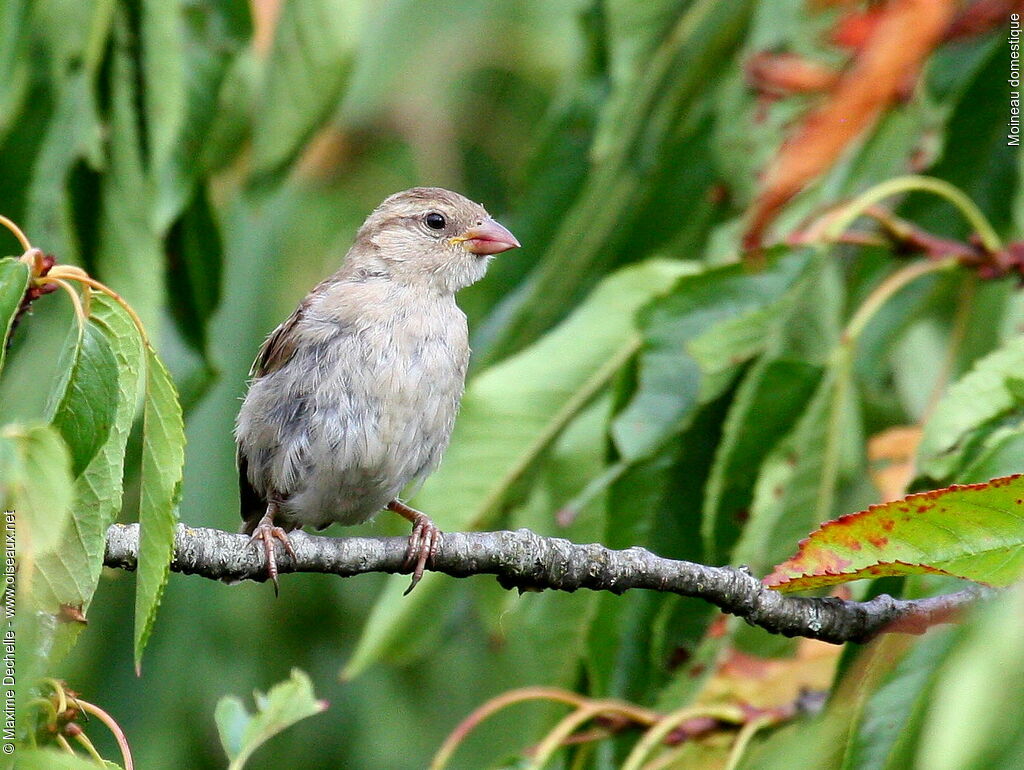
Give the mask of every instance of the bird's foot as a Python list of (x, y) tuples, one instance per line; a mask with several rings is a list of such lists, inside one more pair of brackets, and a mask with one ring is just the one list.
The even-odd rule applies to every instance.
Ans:
[(427, 515), (396, 500), (392, 500), (388, 505), (388, 509), (401, 515), (413, 524), (402, 569), (412, 571), (412, 577), (411, 583), (403, 595), (407, 595), (415, 587), (422, 577), (428, 561), (433, 558), (436, 553), (440, 540), (441, 531)]
[(275, 550), (275, 541), (280, 541), (292, 559), (296, 560), (296, 554), (286, 531), (281, 527), (274, 524), (272, 513), (268, 510), (253, 530), (249, 542), (250, 546), (258, 541), (262, 542), (264, 551), (266, 557), (267, 573), (274, 586), (275, 596), (279, 593), (277, 560)]

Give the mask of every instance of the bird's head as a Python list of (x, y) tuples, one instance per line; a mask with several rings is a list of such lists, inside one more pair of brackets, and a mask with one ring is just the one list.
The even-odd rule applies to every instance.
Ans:
[(440, 188), (417, 187), (390, 196), (371, 213), (360, 229), (351, 259), (376, 263), (394, 280), (452, 293), (473, 283), (483, 277), (490, 259), (496, 254), (520, 246), (518, 240), (504, 227), (491, 218), (483, 207), (459, 194)]

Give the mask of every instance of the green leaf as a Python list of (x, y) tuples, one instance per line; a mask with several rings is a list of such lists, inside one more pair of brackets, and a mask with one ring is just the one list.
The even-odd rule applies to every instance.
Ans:
[(4, 511), (16, 511), (17, 549), (20, 558), (30, 560), (53, 549), (58, 542), (63, 527), (71, 510), (72, 496), (72, 481), (68, 451), (57, 432), (48, 425), (21, 426), (8, 424), (0, 433), (0, 500)]
[(30, 38), (26, 31), (28, 16), (28, 0), (6, 0), (0, 7), (0, 143), (4, 139), (11, 124), (20, 114), (24, 98), (28, 90), (30, 67), (25, 54)]
[[(51, 748), (29, 748), (25, 746), (17, 746), (17, 767), (21, 770), (95, 770), (98, 766), (93, 760), (82, 756), (70, 754), (63, 750)], [(109, 761), (104, 761), (102, 767), (108, 770), (120, 770), (120, 765)]]
[(86, 614), (101, 573), (107, 527), (114, 521), (121, 507), (123, 465), (126, 444), (136, 410), (140, 368), (143, 364), (138, 334), (128, 314), (105, 295), (96, 294), (92, 300), (92, 315), (87, 323), (102, 335), (116, 362), (110, 387), (103, 397), (116, 406), (106, 439), (71, 485), (72, 504), (63, 526), (55, 529), (56, 545), (38, 558), (32, 582), (18, 581), (18, 599), (22, 606), (33, 610), (17, 613), (16, 623), (19, 645), (19, 676), (16, 691), (19, 714), (32, 696), (30, 688), (39, 677), (52, 673), (54, 664), (66, 654), (84, 624), (73, 622), (59, 622), (63, 608)]
[(1024, 337), (1018, 336), (1009, 340), (1004, 346), (978, 361), (969, 373), (951, 387), (939, 403), (925, 427), (918, 453), (918, 466), (921, 472), (935, 479), (949, 478), (962, 460), (962, 453), (971, 432), (1015, 408), (1012, 380), (1024, 374)]
[(145, 111), (145, 124), (148, 130), (151, 168), (159, 168), (167, 163), (184, 120), (185, 106), (185, 74), (183, 45), (180, 24), (183, 8), (180, 0), (142, 0), (141, 7), (142, 79), (147, 86), (141, 90)]
[[(427, 481), (413, 504), (430, 515), (443, 530), (461, 531), (483, 527), (493, 521), (500, 504), (512, 486), (543, 453), (558, 434), (609, 382), (619, 369), (638, 350), (639, 338), (634, 327), (634, 311), (650, 298), (668, 289), (677, 277), (695, 269), (691, 263), (652, 261), (621, 270), (601, 283), (589, 298), (563, 323), (531, 347), (476, 376), (468, 385), (451, 443), (439, 470)], [(426, 579), (407, 597), (402, 597), (409, 578), (395, 575), (379, 599), (343, 676), (352, 678), (403, 640), (412, 624), (423, 624), (422, 608), (445, 586), (442, 581)]]
[(791, 433), (780, 442), (763, 463), (755, 486), (750, 518), (733, 550), (731, 561), (749, 566), (755, 574), (763, 573), (790, 552), (792, 542), (835, 515), (837, 496), (847, 483), (863, 478), (864, 453), (861, 420), (848, 367), (841, 362), (830, 367)]
[(114, 0), (51, 0), (50, 2), (30, 4), (31, 25), (40, 37), (39, 43), (48, 56), (54, 104), (52, 116), (36, 129), (45, 133), (33, 160), (31, 180), (28, 184), (24, 230), (31, 235), (34, 245), (58, 256), (62, 263), (81, 263), (79, 236), (68, 190), (70, 174), (82, 158), (96, 171), (104, 166), (103, 134), (97, 101), (97, 74), (107, 46), (115, 4)]
[[(122, 308), (104, 295), (97, 294), (92, 297), (92, 312), (89, 322), (105, 339), (116, 360), (116, 384), (105, 397), (117, 404), (107, 438), (75, 481), (72, 516), (62, 532), (60, 544), (39, 562), (39, 579), (35, 582), (33, 600), (44, 612), (56, 612), (61, 604), (67, 604), (86, 612), (101, 573), (107, 528), (116, 518), (120, 510), (123, 487), (122, 479), (126, 444), (136, 412), (141, 374), (145, 365), (140, 339), (132, 320)], [(60, 624), (60, 634), (72, 635), (78, 624)]]
[(171, 311), (184, 339), (205, 358), (207, 351), (207, 326), (220, 300), (223, 256), (223, 247), (220, 231), (209, 202), (207, 190), (201, 188), (177, 224), (171, 229), (168, 240), (168, 264), (169, 290), (172, 295)]
[(108, 437), (116, 410), (116, 401), (108, 397), (117, 387), (117, 362), (109, 342), (103, 332), (95, 324), (87, 323), (82, 326), (75, 325), (70, 331), (59, 364), (61, 381), (55, 391), (55, 398), (48, 411), (49, 419), (61, 434), (71, 453), (73, 477), (77, 477), (84, 470)]
[(858, 654), (857, 659), (831, 692), (824, 712), (778, 730), (752, 750), (740, 767), (785, 770), (795, 767), (812, 770), (900, 770), (913, 767), (926, 767), (906, 753), (908, 737), (912, 742), (921, 722), (921, 713), (931, 700), (936, 668), (948, 655), (954, 635), (951, 628), (932, 628), (926, 636), (913, 637), (899, 634), (882, 635)]
[(109, 33), (112, 15), (115, 4), (114, 0), (49, 0), (45, 2), (31, 4), (32, 26), (45, 46), (51, 68), (53, 81), (59, 83), (76, 71), (82, 70), (91, 78), (99, 67)]
[(965, 483), (977, 483), (993, 478), (1012, 475), (1024, 468), (1024, 427), (1018, 427), (1000, 429), (987, 436), (973, 462), (958, 474), (959, 480)]
[[(932, 364), (937, 358), (945, 355), (951, 344), (947, 322), (950, 308), (962, 303), (959, 297), (972, 289), (959, 272), (922, 278), (901, 289), (899, 301), (884, 303), (858, 337), (854, 373), (862, 392), (866, 410), (876, 410), (892, 415), (886, 422), (922, 419), (926, 409), (929, 413), (935, 405), (931, 402), (939, 377), (947, 376)], [(846, 281), (850, 306), (858, 306), (892, 269), (891, 255), (881, 248), (862, 250)], [(923, 335), (931, 345), (920, 344)], [(887, 360), (896, 364), (879, 365)]]
[(725, 561), (751, 506), (756, 479), (767, 456), (783, 437), (791, 431), (810, 400), (821, 378), (830, 355), (839, 341), (843, 291), (834, 263), (829, 255), (821, 254), (809, 264), (801, 279), (782, 301), (771, 306), (771, 328), (766, 335), (765, 353), (748, 371), (738, 389), (725, 424), (704, 499), (701, 529), (705, 545), (705, 558), (710, 564)]
[[(160, 120), (164, 145), (161, 152), (157, 136), (150, 144), (150, 160), (156, 191), (154, 210), (155, 230), (163, 234), (187, 204), (198, 181), (209, 172), (209, 165), (196, 159), (206, 154), (213, 125), (224, 120), (238, 121), (247, 128), (252, 108), (251, 99), (245, 100), (246, 92), (229, 94), (233, 98), (241, 97), (247, 108), (246, 115), (222, 115), (219, 101), (227, 72), (251, 35), (248, 3), (243, 0), (220, 0), (208, 3), (162, 3), (157, 0), (143, 5), (152, 19), (143, 18), (144, 43), (151, 43), (157, 59), (144, 59), (144, 72), (149, 79), (151, 69), (170, 70), (176, 90), (178, 73), (183, 73), (180, 94), (164, 88), (162, 79), (159, 88), (148, 88), (143, 92), (148, 98), (146, 106), (149, 121)], [(237, 140), (229, 147), (210, 148), (216, 162), (222, 162), (225, 155), (235, 156), (243, 143)], [(168, 36), (170, 43), (165, 50), (158, 38)], [(152, 50), (146, 46), (144, 54)]]
[[(943, 55), (934, 57), (936, 66), (943, 64), (949, 77), (961, 90), (947, 107), (949, 118), (943, 129), (942, 158), (928, 171), (929, 175), (948, 181), (957, 186), (977, 204), (1000, 233), (1008, 226), (1012, 216), (1012, 197), (1005, 192), (1019, 188), (1018, 151), (1007, 141), (1006, 108), (1000, 103), (1007, 98), (1003, 72), (1006, 59), (1005, 47), (996, 39), (981, 38), (976, 44), (976, 50), (957, 51), (948, 46)], [(949, 207), (929, 196), (919, 198), (911, 197), (899, 210), (924, 230), (966, 237), (970, 231), (963, 219), (949, 217)]]
[(1024, 574), (1024, 476), (1016, 475), (978, 484), (958, 486), (912, 495), (825, 523), (801, 543), (798, 553), (764, 579), (765, 584), (785, 592), (843, 583), (862, 578), (896, 575), (940, 573), (996, 585), (1007, 585)]
[[(895, 640), (884, 642), (890, 649), (884, 650), (883, 667), (893, 666), (884, 672), (884, 679), (875, 690), (864, 693), (864, 701), (857, 710), (861, 719), (851, 725), (851, 735), (846, 743), (847, 753), (842, 766), (846, 770), (897, 770), (915, 765), (912, 756), (906, 756), (908, 748), (920, 730), (923, 715), (934, 697), (934, 688), (940, 666), (948, 654), (956, 636), (950, 629), (933, 629), (926, 635), (916, 637), (914, 645), (905, 650), (905, 654), (895, 654), (906, 648), (906, 643)], [(849, 674), (854, 675), (859, 673), (856, 667)]]
[(291, 160), (314, 131), (337, 105), (351, 52), (350, 43), (357, 8), (344, 0), (307, 0), (307, 2), (284, 4), (277, 24), (273, 46), (265, 71), (265, 78), (253, 129), (253, 171), (257, 174), (272, 172)]
[[(635, 141), (639, 123), (638, 106), (654, 111), (661, 106), (647, 90), (667, 76), (678, 76), (683, 83), (688, 84), (693, 73), (662, 72), (674, 56), (700, 57), (703, 47), (712, 48), (716, 30), (713, 3), (694, 3), (681, 14), (678, 0), (652, 0), (640, 4), (626, 0), (610, 0), (606, 5), (608, 72), (612, 87), (594, 143), (593, 154), (598, 159)], [(736, 21), (742, 20), (744, 8), (734, 6), (732, 10)], [(672, 49), (683, 41), (694, 51)], [(668, 102), (673, 95), (663, 91), (657, 95)], [(707, 26), (702, 35), (696, 33), (702, 24)]]
[(311, 682), (307, 674), (298, 669), (292, 669), (290, 678), (273, 686), (266, 694), (254, 692), (256, 713), (249, 712), (237, 696), (225, 696), (218, 702), (215, 712), (215, 718), (222, 745), (230, 761), (228, 770), (240, 770), (255, 750), (270, 739), (296, 722), (324, 711), (328, 705), (325, 701), (316, 699)]
[[(519, 593), (501, 591), (497, 626), (492, 633), (493, 638), (500, 639), (507, 663), (522, 674), (522, 679), (537, 684), (573, 688), (578, 677), (580, 664), (585, 660), (585, 645), (600, 594), (582, 596), (553, 591)], [(547, 454), (528, 499), (510, 515), (509, 529), (527, 528), (542, 535), (562, 537), (578, 542), (598, 542), (606, 525), (604, 495), (599, 495), (580, 510), (572, 512), (571, 521), (555, 521), (559, 506), (576, 495), (585, 481), (600, 472), (605, 455), (603, 439), (611, 400), (604, 395), (581, 414), (566, 428)]]
[[(699, 687), (713, 657), (701, 642), (716, 611), (704, 602), (672, 595), (627, 592), (624, 596), (603, 595), (590, 635), (587, 665), (591, 693), (639, 702), (651, 702), (670, 675), (680, 686), (671, 686), (674, 706), (686, 702)], [(714, 450), (729, 400), (725, 395), (699, 410), (690, 426), (681, 435), (674, 437), (653, 457), (632, 465), (629, 471), (610, 488), (608, 496), (608, 527), (601, 542), (613, 548), (646, 547), (665, 557), (704, 562), (701, 540), (693, 535), (700, 528), (702, 491), (713, 461)]]
[(494, 310), (515, 292), (529, 270), (534, 268), (542, 254), (540, 247), (554, 236), (586, 177), (589, 168), (588, 147), (596, 117), (597, 106), (592, 92), (583, 91), (571, 99), (554, 101), (540, 128), (522, 174), (524, 187), (508, 220), (502, 212), (501, 217), (524, 245), (514, 260), (496, 260), (489, 266), (487, 279), (460, 293), (458, 302), (470, 318), (471, 344), (475, 355), (470, 365), (477, 370), (487, 367), (493, 334), (501, 332), (502, 314)]
[[(589, 632), (587, 658), (589, 689), (592, 694), (641, 701), (649, 689), (651, 658), (651, 626), (664, 599), (648, 592), (628, 592), (620, 597), (602, 592)], [(682, 461), (675, 442), (670, 442), (663, 451), (647, 459), (628, 465), (624, 473), (608, 488), (606, 529), (598, 541), (610, 548), (622, 549), (634, 546), (661, 548), (655, 531), (658, 517), (670, 506), (671, 479), (682, 474)]]
[(717, 563), (729, 549), (743, 522), (748, 518), (754, 488), (761, 466), (778, 441), (790, 431), (814, 394), (822, 375), (822, 369), (802, 361), (761, 359), (755, 364), (740, 385), (728, 417), (712, 473), (707, 486), (701, 530), (710, 562)]
[[(638, 348), (639, 344), (633, 313), (645, 302), (665, 291), (676, 277), (696, 271), (694, 264), (655, 260), (624, 269), (606, 279), (565, 322), (526, 351), (486, 370), (471, 381), (465, 396), (450, 448), (440, 469), (427, 481), (415, 502), (431, 510), (445, 511), (436, 518), (439, 524), (457, 530), (482, 526), (512, 485), (558, 433), (605, 385)], [(488, 474), (478, 474), (471, 466), (488, 467)], [(458, 489), (458, 501), (450, 496)]]
[(628, 0), (610, 0), (607, 4), (607, 29), (609, 63), (608, 70), (613, 81), (624, 86), (632, 86), (641, 79), (652, 51), (662, 40), (671, 24), (678, 16), (680, 7), (677, 0), (653, 0), (647, 3), (637, 4)]
[(2, 371), (13, 323), (29, 284), (29, 266), (16, 258), (5, 258), (0, 261), (0, 373)]
[[(201, 153), (198, 162), (204, 176), (211, 176), (226, 166), (244, 150), (252, 129), (252, 122), (257, 112), (257, 93), (261, 79), (263, 62), (250, 47), (242, 49), (227, 68), (213, 108), (212, 120), (204, 135)], [(195, 158), (189, 157), (190, 162), (195, 162)]]
[(181, 23), (184, 9), (180, 0), (142, 0), (141, 11), (142, 75), (146, 86), (142, 91), (148, 132), (150, 168), (161, 168), (166, 164), (173, 149), (185, 117), (186, 103), (184, 45)]
[(136, 67), (125, 13), (119, 13), (115, 20), (109, 79), (111, 100), (109, 121), (109, 167), (101, 180), (103, 203), (99, 225), (98, 267), (103, 280), (118, 291), (134, 309), (148, 330), (158, 329), (165, 297), (165, 272), (162, 243), (157, 233), (153, 215), (154, 189), (144, 165), (137, 107)]
[(86, 72), (79, 72), (67, 78), (58, 94), (53, 116), (45, 128), (43, 139), (32, 165), (32, 175), (27, 192), (24, 230), (31, 235), (33, 244), (47, 252), (59, 255), (60, 262), (80, 262), (78, 236), (67, 190), (68, 178), (75, 164), (85, 156), (95, 168), (102, 164), (101, 128), (94, 95)]
[(630, 402), (613, 423), (612, 433), (619, 451), (625, 458), (640, 458), (651, 452), (672, 433), (685, 427), (696, 406), (718, 395), (741, 364), (762, 346), (770, 314), (764, 309), (786, 293), (807, 265), (808, 250), (773, 255), (764, 269), (755, 272), (740, 263), (681, 278), (669, 293), (643, 309), (639, 321), (644, 337), (637, 388)]
[[(441, 82), (444, 76), (460, 76), (461, 37), (476, 25), (499, 24), (503, 21), (501, 4), (475, 2), (471, 0), (448, 0), (444, 8), (446, 21), (445, 35), (423, 36), (421, 31), (434, 22), (436, 8), (414, 0), (394, 0), (384, 5), (358, 7), (350, 3), (346, 25), (351, 31), (344, 44), (353, 61), (340, 112), (346, 123), (357, 125), (368, 123), (381, 111), (395, 103), (395, 95), (402, 97), (409, 84), (405, 77), (414, 70), (419, 78)], [(437, 88), (438, 98), (444, 98), (444, 88)]]
[(706, 0), (687, 4), (647, 64), (642, 87), (626, 87), (626, 93), (609, 94), (592, 149), (593, 167), (575, 202), (562, 219), (561, 227), (546, 243), (545, 255), (522, 287), (495, 311), (501, 325), (487, 354), (492, 361), (531, 343), (557, 322), (594, 281), (610, 267), (621, 250), (623, 261), (633, 261), (644, 255), (633, 252), (628, 236), (634, 224), (642, 221), (650, 178), (666, 145), (688, 138), (691, 128), (683, 118), (705, 94), (740, 41), (753, 3), (744, 1), (727, 5)]
[(1024, 753), (1024, 724), (1008, 715), (1015, 714), (1024, 685), (1024, 587), (1018, 586), (993, 601), (980, 606), (958, 629), (956, 645), (940, 666), (932, 697), (928, 701), (923, 725), (917, 735), (917, 755), (914, 767), (926, 767), (930, 770), (959, 770), (963, 768), (996, 768), (1010, 770), (1018, 766)]
[(151, 347), (146, 349), (146, 386), (142, 446), (142, 470), (140, 504), (140, 530), (135, 611), (135, 670), (140, 671), (142, 655), (150, 634), (168, 576), (174, 548), (174, 536), (183, 470), (185, 439), (181, 408), (174, 385), (166, 369)]

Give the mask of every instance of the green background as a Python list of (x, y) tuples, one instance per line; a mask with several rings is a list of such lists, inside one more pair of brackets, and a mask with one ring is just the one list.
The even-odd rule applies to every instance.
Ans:
[[(540, 393), (587, 393), (558, 428), (555, 444), (515, 450), (523, 471), (500, 488), (499, 504), (478, 509), (437, 510), (476, 503), (462, 479), (497, 483), (491, 457), (463, 454), (425, 494), (436, 520), (516, 527), (622, 547), (640, 543), (663, 555), (768, 568), (819, 520), (802, 517), (742, 538), (739, 512), (785, 470), (766, 455), (784, 439), (814, 452), (815, 405), (837, 331), (874, 285), (901, 260), (888, 249), (839, 250), (823, 261), (786, 248), (773, 253), (804, 287), (781, 325), (777, 308), (683, 356), (682, 345), (719, 323), (724, 294), (755, 309), (777, 289), (730, 278), (678, 287), (665, 303), (640, 312), (645, 348), (587, 391), (591, 365), (572, 357), (682, 274), (735, 261), (744, 214), (790, 126), (820, 98), (814, 95), (764, 99), (745, 82), (744, 63), (758, 51), (788, 51), (837, 66), (849, 57), (827, 39), (842, 10), (787, 0), (757, 2), (569, 0), (297, 0), (276, 4), (208, 0), (4, 0), (0, 10), (0, 211), (21, 224), (34, 244), (106, 281), (138, 309), (178, 385), (186, 411), (187, 445), (181, 520), (234, 531), (239, 524), (232, 429), (251, 361), (262, 339), (343, 256), (364, 216), (388, 194), (421, 183), (449, 187), (479, 201), (524, 244), (496, 258), (486, 280), (460, 294), (475, 348), (470, 381), (484, 377), (466, 424), (486, 424), (509, 401), (531, 404), (522, 376)], [(512, 687), (549, 684), (666, 707), (684, 704), (697, 684), (667, 662), (674, 650), (694, 654), (713, 613), (700, 602), (655, 596), (507, 595), (487, 577), (459, 581), (428, 574), (417, 603), (383, 641), (361, 654), (358, 675), (341, 680), (382, 589), (389, 592), (377, 615), (398, 607), (387, 577), (284, 576), (279, 599), (266, 584), (228, 585), (172, 574), (139, 677), (132, 665), (133, 575), (107, 570), (89, 614), (89, 626), (59, 675), (119, 719), (141, 768), (224, 768), (212, 712), (219, 697), (267, 689), (297, 667), (307, 671), (330, 709), (291, 728), (253, 756), (250, 768), (422, 768), (449, 731), (481, 702)], [(961, 186), (1007, 239), (1021, 233), (1020, 150), (1007, 146), (1006, 26), (941, 45), (918, 84), (785, 211), (778, 234), (869, 186), (917, 167)], [(936, 389), (1021, 330), (1022, 310), (1011, 280), (976, 285), (962, 275), (915, 284), (868, 329), (854, 365), (857, 398), (828, 516), (858, 509), (877, 497), (866, 481), (863, 439), (885, 427), (919, 421)], [(0, 422), (42, 416), (70, 312), (65, 297), (42, 299), (18, 329), (0, 387)], [(459, 750), (457, 767), (493, 767), (539, 739), (563, 710), (533, 706), (497, 715)], [(559, 326), (606, 275), (653, 257), (673, 263), (632, 279), (645, 288), (627, 303), (612, 288), (572, 327)], [(965, 238), (968, 229), (946, 204), (911, 195), (900, 215), (945, 236)], [(751, 328), (771, 368), (715, 360)], [(714, 472), (715, 451), (746, 423), (762, 428), (730, 465)], [(733, 626), (740, 646), (764, 655), (790, 653), (789, 643)], [(495, 369), (557, 326), (563, 335), (508, 376)], [(970, 659), (972, 637), (950, 639), (915, 651), (929, 670), (958, 644)], [(353, 534), (404, 534), (406, 523), (385, 513)], [(720, 515), (712, 519), (706, 483), (713, 473), (724, 474)], [(993, 476), (1022, 468), (998, 450), (986, 454)], [(798, 737), (801, 745), (832, 745), (827, 723)], [(600, 749), (586, 761), (610, 768), (626, 743)], [(129, 463), (126, 511), (136, 510), (137, 463)], [(741, 378), (770, 379), (753, 407)], [(923, 487), (959, 481), (973, 456)], [(118, 756), (103, 730), (88, 729), (106, 758)], [(710, 390), (688, 378), (696, 369), (719, 377)], [(1019, 410), (999, 425), (1019, 437)], [(776, 514), (800, 510), (799, 488)], [(568, 527), (554, 515), (568, 507), (579, 513)], [(905, 753), (922, 739), (907, 725)], [(881, 715), (907, 708), (881, 699)], [(920, 580), (918, 593), (944, 587)], [(846, 766), (880, 766), (860, 757)]]

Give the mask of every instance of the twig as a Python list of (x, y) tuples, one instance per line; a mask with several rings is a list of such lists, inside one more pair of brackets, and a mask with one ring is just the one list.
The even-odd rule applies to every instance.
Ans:
[[(745, 569), (709, 566), (663, 558), (639, 547), (616, 551), (597, 544), (583, 545), (522, 530), (444, 534), (429, 569), (455, 577), (493, 573), (504, 588), (574, 591), (583, 588), (621, 593), (630, 589), (647, 589), (700, 598), (771, 632), (822, 640), (830, 643), (865, 642), (882, 632), (920, 633), (935, 623), (949, 622), (958, 611), (987, 594), (978, 586), (948, 595), (905, 601), (884, 594), (864, 603), (831, 598), (796, 597), (768, 589)], [(297, 531), (289, 534), (297, 559), (282, 555), (278, 561), (280, 573), (303, 572), (328, 573), (345, 577), (372, 572), (402, 573), (408, 539), (404, 537), (367, 537), (330, 538)], [(264, 581), (267, 576), (264, 551), (250, 547), (247, 535), (178, 524), (175, 536), (175, 551), (171, 570), (226, 581), (251, 580)], [(108, 529), (105, 566), (135, 570), (138, 551), (138, 524), (115, 524)]]

